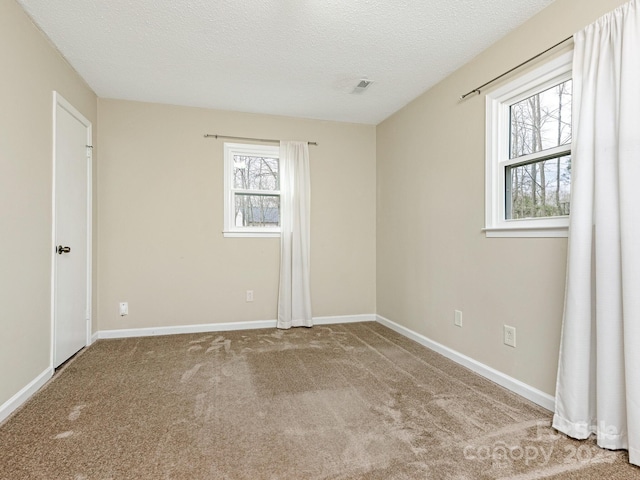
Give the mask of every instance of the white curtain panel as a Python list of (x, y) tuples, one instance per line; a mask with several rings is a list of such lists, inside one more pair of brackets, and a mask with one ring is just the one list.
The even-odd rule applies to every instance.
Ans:
[(631, 463), (640, 465), (640, 17), (638, 1), (634, 0), (618, 8), (576, 34), (573, 68), (573, 104), (572, 191), (566, 295), (553, 426), (571, 437), (582, 439), (596, 433), (598, 446), (610, 449), (628, 449)]
[(280, 146), (281, 229), (281, 254), (277, 328), (286, 329), (299, 326), (312, 327), (310, 281), (310, 185), (309, 154), (307, 142), (281, 141)]

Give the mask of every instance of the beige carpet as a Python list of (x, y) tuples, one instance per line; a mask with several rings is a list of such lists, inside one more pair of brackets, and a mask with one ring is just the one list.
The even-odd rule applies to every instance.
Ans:
[(376, 323), (361, 323), (285, 331), (261, 330), (98, 341), (72, 361), (0, 428), (0, 479), (10, 479), (446, 479), (547, 478), (610, 479), (640, 478), (640, 470), (627, 464), (627, 453), (601, 450), (592, 442), (575, 442), (557, 434), (549, 427), (550, 413)]

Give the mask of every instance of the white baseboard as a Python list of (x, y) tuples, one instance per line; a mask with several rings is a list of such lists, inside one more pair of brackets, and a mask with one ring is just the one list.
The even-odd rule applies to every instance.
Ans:
[(0, 407), (0, 423), (6, 419), (44, 385), (53, 375), (53, 370), (50, 366), (3, 404)]
[(197, 333), (202, 333), (222, 331), (255, 329), (268, 328), (275, 328), (276, 324), (276, 320), (267, 320), (263, 321), (256, 321), (236, 322), (174, 326), (158, 327), (138, 328), (111, 330), (103, 330), (96, 332), (99, 339), (128, 338), (151, 336)]
[(555, 398), (552, 396), (518, 380), (447, 347), (411, 330), (377, 314), (377, 321), (381, 324), (452, 360), (461, 365), (523, 397), (550, 411), (554, 411), (555, 405)]
[(353, 323), (371, 321), (377, 321), (377, 316), (374, 314), (359, 314), (357, 315), (331, 316), (313, 317), (313, 321), (314, 325), (321, 325), (338, 324)]
[[(276, 328), (276, 320), (265, 320), (261, 321), (253, 321), (237, 322), (202, 324), (179, 326), (157, 327), (110, 330), (105, 330), (99, 331), (94, 334), (94, 339), (104, 339), (127, 338), (179, 334), (215, 332), (224, 331), (257, 329), (270, 328)], [(358, 322), (371, 321), (376, 321), (376, 314), (362, 314), (360, 315), (334, 316), (314, 317), (313, 321), (315, 325), (321, 325)]]

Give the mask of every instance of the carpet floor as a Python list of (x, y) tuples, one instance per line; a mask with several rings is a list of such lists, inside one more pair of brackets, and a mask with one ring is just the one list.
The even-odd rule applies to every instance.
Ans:
[(640, 478), (640, 469), (629, 465), (627, 454), (599, 449), (593, 441), (576, 442), (550, 429), (551, 413), (374, 322), (286, 330), (257, 330), (97, 341), (67, 364), (53, 379), (0, 427), (0, 479), (100, 479), (399, 479), (623, 479)]

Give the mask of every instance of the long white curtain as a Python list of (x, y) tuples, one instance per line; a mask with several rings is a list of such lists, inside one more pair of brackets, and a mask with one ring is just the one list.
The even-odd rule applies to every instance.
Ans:
[(308, 144), (305, 142), (281, 141), (280, 146), (281, 229), (281, 254), (277, 328), (286, 329), (299, 326), (312, 327), (310, 283), (310, 180)]
[(574, 35), (573, 96), (572, 195), (566, 296), (553, 426), (572, 437), (581, 439), (596, 433), (598, 446), (610, 449), (628, 449), (631, 463), (640, 465), (640, 14), (638, 0), (632, 0)]

